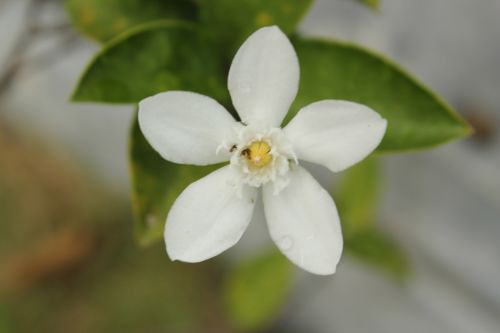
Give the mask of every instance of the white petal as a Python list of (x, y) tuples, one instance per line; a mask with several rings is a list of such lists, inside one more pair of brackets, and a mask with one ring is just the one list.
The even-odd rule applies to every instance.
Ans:
[(175, 163), (201, 165), (213, 164), (228, 160), (228, 154), (216, 154), (217, 149), (233, 126), (238, 124), (227, 111), (216, 101), (206, 96), (195, 93), (182, 91), (169, 91), (146, 98), (139, 103), (139, 125), (144, 135), (153, 148), (164, 158)]
[(266, 218), (271, 236), (283, 254), (287, 256), (293, 263), (314, 274), (326, 275), (334, 273), (342, 252), (343, 242), (339, 218), (336, 207), (331, 197), (316, 181), (308, 172), (300, 167), (292, 171), (290, 184), (278, 194), (274, 196), (272, 184), (265, 185), (263, 191), (263, 200)]
[(292, 144), (299, 159), (323, 165), (336, 173), (362, 160), (378, 146), (384, 136), (387, 125), (387, 121), (376, 112), (366, 106), (352, 102), (332, 100), (326, 100), (313, 103), (301, 109), (288, 125), (284, 129), (285, 134)]
[(297, 93), (299, 81), (299, 63), (294, 49), (287, 37), (277, 26), (260, 28), (248, 38), (240, 48), (234, 58), (229, 72), (228, 85), (233, 103), (241, 118), (246, 124), (276, 127), (280, 125)]
[(237, 190), (231, 182), (233, 174), (229, 166), (225, 166), (188, 186), (177, 199), (168, 214), (165, 231), (165, 239), (168, 255), (173, 260), (179, 260), (187, 262), (199, 262), (218, 255), (238, 242), (248, 225), (251, 219), (257, 195), (257, 189), (245, 186), (242, 190), (241, 196), (237, 196)]

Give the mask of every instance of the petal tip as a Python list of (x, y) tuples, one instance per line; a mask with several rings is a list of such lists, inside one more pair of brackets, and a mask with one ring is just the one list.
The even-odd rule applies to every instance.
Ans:
[(166, 253), (169, 258), (172, 262), (177, 261), (178, 261), (178, 257), (174, 255), (172, 250), (171, 249), (168, 245), (170, 243), (166, 242), (165, 241), (166, 247)]
[(260, 28), (257, 30), (255, 31), (264, 30), (272, 30), (276, 31), (276, 30), (280, 31), (282, 30), (278, 27), (280, 26), (274, 25), (270, 25), (268, 26), (264, 26)]
[(333, 265), (332, 267), (329, 267), (325, 269), (317, 269), (311, 270), (305, 269), (308, 271), (313, 274), (323, 276), (329, 276), (335, 274), (336, 272), (337, 265)]
[(180, 255), (171, 249), (170, 250), (167, 246), (167, 255), (172, 262), (185, 262), (189, 263), (198, 262), (195, 260), (190, 260), (190, 258), (186, 257), (182, 257), (184, 256)]
[(274, 25), (270, 26), (267, 26), (259, 29), (259, 30), (257, 31), (262, 30), (262, 32), (265, 32), (269, 34), (274, 34), (277, 36), (275, 37), (286, 38), (288, 41), (288, 38), (286, 34), (281, 29), (278, 25)]

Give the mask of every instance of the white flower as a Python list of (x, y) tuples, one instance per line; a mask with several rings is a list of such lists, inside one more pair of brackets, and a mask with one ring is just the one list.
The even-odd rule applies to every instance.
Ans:
[(154, 149), (166, 159), (175, 163), (205, 165), (229, 161), (228, 165), (189, 185), (177, 199), (169, 212), (165, 229), (165, 238), (168, 255), (173, 261), (198, 262), (214, 257), (237, 243), (250, 222), (259, 190), (262, 187), (263, 204), (270, 235), (282, 253), (297, 265), (310, 272), (325, 275), (334, 273), (342, 252), (343, 242), (337, 209), (331, 197), (297, 161), (302, 160), (320, 164), (336, 173), (362, 160), (378, 146), (385, 132), (387, 122), (367, 106), (345, 101), (324, 100), (303, 107), (283, 130), (279, 127), (297, 93), (299, 80), (299, 64), (293, 46), (279, 28), (274, 26), (260, 29), (251, 35), (238, 50), (229, 72), (228, 85), (233, 104), (242, 120), (238, 122), (215, 100), (196, 93), (180, 91), (168, 91), (145, 99), (139, 103), (139, 122), (141, 130)]

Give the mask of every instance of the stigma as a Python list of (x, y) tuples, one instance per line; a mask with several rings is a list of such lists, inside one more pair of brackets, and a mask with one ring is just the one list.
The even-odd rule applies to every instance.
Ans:
[(248, 161), (248, 164), (252, 167), (261, 168), (267, 165), (272, 160), (271, 149), (270, 145), (265, 141), (256, 141), (250, 144), (247, 148), (242, 151), (242, 155), (245, 156)]

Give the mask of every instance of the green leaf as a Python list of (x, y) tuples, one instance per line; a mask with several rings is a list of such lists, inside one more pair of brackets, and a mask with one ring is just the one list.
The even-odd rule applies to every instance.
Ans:
[(390, 274), (399, 279), (406, 277), (408, 271), (408, 263), (404, 252), (399, 248), (398, 244), (387, 235), (377, 230), (375, 225), (380, 187), (380, 176), (378, 166), (374, 158), (369, 158), (347, 170), (344, 174), (335, 197), (341, 220), (344, 239), (345, 251), (359, 260), (373, 267)]
[(373, 229), (355, 233), (344, 239), (345, 252), (351, 255), (361, 261), (373, 267), (390, 274), (398, 279), (403, 279), (407, 277), (409, 273), (409, 266), (406, 255), (400, 248), (396, 242), (387, 235)]
[(72, 99), (76, 101), (84, 101), (116, 103), (136, 103), (142, 99), (160, 92), (173, 89), (193, 91), (211, 96), (222, 102), (228, 99), (228, 93), (226, 87), (226, 75), (219, 58), (213, 51), (212, 45), (206, 43), (206, 39), (202, 35), (199, 30), (189, 24), (171, 21), (162, 21), (148, 24), (131, 30), (108, 43), (95, 57), (84, 72), (74, 92)]
[(357, 0), (374, 10), (378, 10), (380, 6), (380, 0)]
[(227, 48), (227, 56), (231, 59), (237, 49), (246, 38), (257, 29), (264, 26), (277, 25), (287, 34), (295, 32), (297, 26), (312, 4), (313, 0), (241, 0), (237, 1), (233, 0), (197, 0), (200, 12), (200, 20), (207, 30), (211, 32), (214, 38), (221, 43), (221, 47)]
[(286, 258), (280, 253), (275, 248), (257, 257), (241, 263), (236, 266), (229, 272), (226, 283), (224, 285), (224, 295), (226, 310), (230, 320), (237, 329), (242, 330), (254, 331), (262, 329), (271, 324), (273, 319), (276, 317), (285, 301), (291, 285), (293, 268)]
[(373, 158), (369, 158), (352, 167), (343, 173), (343, 177), (338, 189), (338, 195), (335, 195), (338, 208), (342, 224), (344, 236), (372, 228), (375, 219), (377, 208), (380, 182), (379, 169), (376, 162)]
[(186, 0), (174, 1), (176, 0), (70, 0), (66, 0), (65, 5), (67, 11), (73, 24), (83, 33), (101, 42), (106, 41), (124, 31), (139, 24), (151, 21), (163, 19), (183, 19), (194, 20), (196, 12), (196, 7), (192, 1)]
[(428, 89), (390, 61), (360, 47), (335, 41), (317, 40), (297, 38), (294, 42), (301, 67), (301, 84), (298, 95), (287, 118), (288, 122), (301, 107), (322, 99), (340, 99), (353, 101), (368, 105), (388, 120), (387, 132), (378, 150), (385, 152), (396, 152), (427, 148), (470, 134), (470, 127), (447, 104)]
[(140, 244), (148, 245), (162, 238), (164, 225), (168, 211), (175, 200), (188, 185), (220, 167), (219, 165), (205, 167), (174, 164), (165, 160), (151, 147), (142, 134), (137, 121), (134, 120), (131, 131), (129, 146), (129, 157), (132, 192), (132, 206), (134, 214), (134, 226), (136, 237)]

